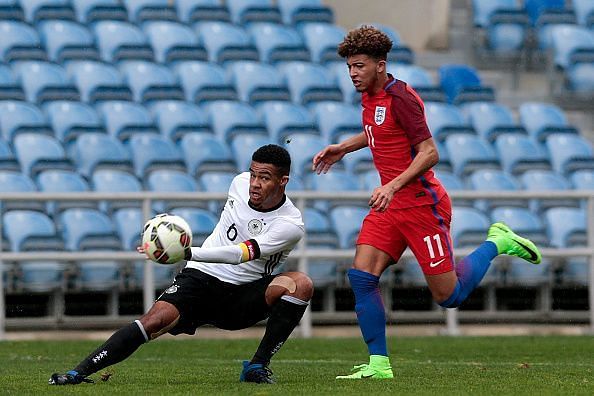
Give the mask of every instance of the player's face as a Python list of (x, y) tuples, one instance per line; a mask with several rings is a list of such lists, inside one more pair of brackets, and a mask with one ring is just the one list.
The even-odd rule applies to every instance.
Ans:
[(281, 200), (284, 194), (284, 187), (288, 181), (288, 176), (282, 176), (275, 165), (252, 161), (250, 167), (250, 180), (249, 195), (251, 205), (258, 209), (265, 210), (276, 206)]
[(347, 58), (347, 65), (351, 79), (355, 88), (359, 92), (363, 92), (373, 90), (375, 90), (380, 74), (385, 71), (385, 61), (381, 60), (378, 61), (368, 55), (361, 54), (357, 55), (354, 55)]

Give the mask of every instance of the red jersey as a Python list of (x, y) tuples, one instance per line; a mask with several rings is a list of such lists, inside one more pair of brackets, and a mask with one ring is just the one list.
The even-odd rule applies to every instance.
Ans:
[[(416, 92), (403, 81), (395, 79), (390, 75), (385, 87), (374, 95), (369, 95), (366, 91), (362, 95), (362, 104), (363, 110), (362, 117), (364, 128), (375, 166), (379, 173), (382, 185), (387, 184), (409, 167), (415, 155), (414, 146), (419, 143), (431, 137), (424, 114), (424, 104)], [(410, 182), (395, 194), (389, 208), (398, 209), (437, 203), (446, 193), (445, 189), (435, 177), (432, 170), (428, 170), (422, 176)]]

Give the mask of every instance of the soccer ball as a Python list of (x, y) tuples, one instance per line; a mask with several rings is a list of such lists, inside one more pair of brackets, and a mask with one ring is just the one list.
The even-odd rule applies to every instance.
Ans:
[(178, 216), (166, 214), (159, 214), (145, 223), (142, 235), (142, 246), (149, 259), (157, 263), (164, 264), (174, 264), (184, 259), (186, 249), (190, 248), (192, 244), (192, 232), (190, 227), (184, 219)]

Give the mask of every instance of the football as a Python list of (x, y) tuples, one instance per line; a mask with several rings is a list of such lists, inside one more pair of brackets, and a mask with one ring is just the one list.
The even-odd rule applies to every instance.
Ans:
[(142, 246), (149, 259), (157, 263), (164, 264), (174, 264), (184, 259), (186, 249), (190, 248), (192, 244), (192, 232), (187, 222), (182, 218), (178, 216), (166, 214), (159, 214), (145, 223), (142, 234)]

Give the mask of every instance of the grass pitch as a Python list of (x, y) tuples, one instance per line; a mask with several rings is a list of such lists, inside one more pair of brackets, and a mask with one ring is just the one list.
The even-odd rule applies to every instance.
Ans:
[(101, 343), (86, 341), (58, 342), (0, 342), (0, 394), (25, 395), (75, 394), (80, 395), (230, 395), (344, 395), (423, 394), (441, 395), (476, 394), (543, 394), (594, 394), (594, 337), (579, 337), (542, 336), (528, 337), (444, 337), (390, 338), (389, 343), (395, 375), (394, 380), (347, 381), (334, 379), (335, 375), (348, 373), (351, 366), (366, 361), (366, 351), (361, 339), (291, 339), (274, 358), (271, 366), (278, 383), (274, 385), (243, 384), (238, 381), (242, 359), (250, 358), (259, 340), (202, 340), (198, 337), (188, 340), (165, 339), (146, 344), (127, 360), (103, 371), (114, 374), (108, 382), (102, 382), (97, 374), (91, 376), (98, 382), (74, 386), (52, 387), (46, 383), (52, 372), (70, 369)]

